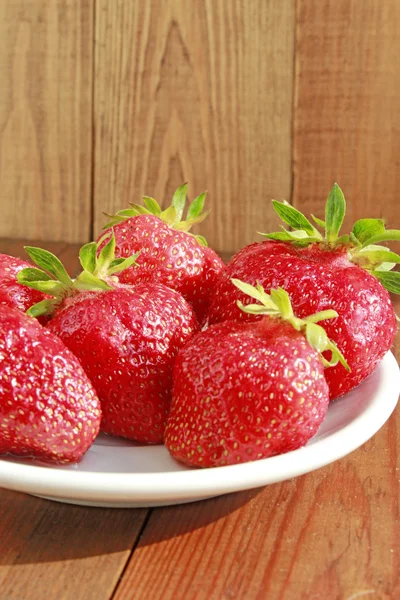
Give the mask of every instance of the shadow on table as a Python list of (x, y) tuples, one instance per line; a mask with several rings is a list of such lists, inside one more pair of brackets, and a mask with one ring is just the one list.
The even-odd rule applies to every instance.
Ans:
[(100, 555), (127, 552), (127, 557), (140, 538), (142, 544), (151, 544), (196, 530), (227, 516), (236, 511), (253, 499), (261, 490), (252, 490), (223, 496), (194, 503), (151, 509), (124, 509), (94, 508), (64, 504), (36, 498), (23, 494), (0, 489), (0, 565), (40, 563), (71, 560)]
[[(241, 492), (229, 494), (201, 501), (171, 506), (154, 508), (149, 515), (147, 525), (140, 539), (140, 546), (151, 545), (172, 538), (181, 536), (193, 531), (201, 529), (226, 517), (232, 516), (246, 505), (252, 502), (265, 488), (259, 488)], [(240, 526), (246, 526), (243, 521)], [(233, 517), (231, 523), (236, 522)]]

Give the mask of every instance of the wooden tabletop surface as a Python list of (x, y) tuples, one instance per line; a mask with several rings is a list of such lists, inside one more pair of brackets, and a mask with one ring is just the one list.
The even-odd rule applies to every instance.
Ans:
[[(307, 475), (275, 485), (190, 504), (150, 509), (109, 509), (74, 506), (44, 500), (0, 488), (0, 600), (127, 600), (136, 599), (191, 600), (236, 599), (279, 600), (313, 600), (400, 599), (399, 452), (400, 411), (397, 410), (382, 429), (367, 443), (343, 459)], [(77, 248), (63, 243), (40, 243), (59, 256), (72, 273), (77, 269)], [(22, 241), (4, 240), (0, 241), (0, 252), (24, 257)]]

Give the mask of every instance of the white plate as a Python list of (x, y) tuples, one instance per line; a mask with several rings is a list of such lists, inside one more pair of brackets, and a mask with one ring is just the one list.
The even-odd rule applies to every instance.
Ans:
[(183, 503), (262, 486), (298, 476), (328, 464), (348, 454), (373, 436), (382, 426), (395, 408), (400, 390), (400, 378), (398, 365), (392, 354), (388, 353), (373, 374), (361, 385), (346, 396), (331, 404), (326, 418), (318, 433), (304, 448), (278, 456), (244, 464), (208, 469), (188, 469), (174, 460), (163, 446), (141, 447), (120, 439), (101, 435), (78, 465), (60, 467), (39, 465), (32, 460), (8, 458), (0, 459), (0, 486), (59, 501), (84, 505), (114, 507), (144, 507)]

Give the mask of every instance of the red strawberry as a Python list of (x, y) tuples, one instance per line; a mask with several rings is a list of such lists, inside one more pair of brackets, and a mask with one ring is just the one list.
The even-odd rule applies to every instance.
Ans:
[(339, 360), (346, 364), (336, 347), (329, 340), (321, 327), (315, 324), (317, 320), (331, 318), (337, 314), (331, 310), (302, 321), (293, 315), (288, 296), (284, 290), (272, 290), (270, 298), (260, 287), (256, 289), (236, 281), (236, 285), (264, 304), (245, 308), (269, 315), (253, 323), (226, 322), (214, 325), (194, 337), (179, 353), (175, 365), (173, 399), (165, 433), (165, 444), (173, 456), (188, 465), (205, 467), (226, 465), (269, 457), (296, 449), (304, 445), (317, 431), (326, 414), (329, 402), (329, 391), (324, 376), (324, 363), (313, 344), (321, 351), (329, 348), (334, 356), (332, 364)]
[[(56, 307), (55, 313), (48, 326), (78, 358), (97, 391), (102, 405), (103, 417), (101, 428), (107, 433), (146, 443), (161, 443), (172, 394), (172, 369), (176, 354), (193, 333), (199, 330), (194, 312), (181, 294), (161, 284), (146, 283), (129, 286), (119, 284), (114, 275), (124, 266), (132, 264), (132, 257), (126, 260), (114, 259), (115, 238), (111, 238), (98, 257), (96, 243), (86, 245), (81, 251), (82, 266), (87, 267), (74, 282), (59, 288), (62, 282), (53, 280), (44, 283), (53, 283)], [(32, 249), (29, 249), (31, 257), (55, 276), (60, 269), (57, 259), (48, 253), (32, 255)], [(48, 301), (33, 308), (30, 312), (36, 315), (41, 308), (48, 309)], [(26, 283), (32, 286), (28, 271)], [(54, 311), (54, 305), (49, 308)]]
[(120, 281), (129, 284), (153, 282), (161, 283), (180, 292), (193, 307), (201, 325), (205, 322), (212, 288), (223, 266), (223, 262), (213, 250), (207, 247), (205, 239), (201, 236), (195, 236), (189, 233), (189, 229), (195, 224), (201, 222), (209, 212), (202, 212), (206, 194), (201, 194), (189, 206), (186, 220), (182, 221), (186, 198), (187, 183), (176, 190), (170, 207), (163, 211), (153, 198), (144, 197), (145, 207), (133, 204), (131, 209), (124, 210), (113, 216), (107, 227), (112, 226), (116, 239), (116, 257), (127, 257), (140, 251), (136, 262), (137, 266), (125, 270), (120, 276)]
[(34, 304), (45, 298), (45, 295), (35, 290), (30, 289), (22, 285), (17, 282), (17, 273), (23, 269), (32, 266), (24, 260), (0, 253), (0, 305), (3, 305), (18, 309), (25, 312)]
[(396, 331), (396, 318), (387, 290), (400, 293), (400, 273), (390, 271), (400, 260), (400, 256), (375, 243), (391, 239), (400, 239), (400, 230), (386, 230), (382, 221), (377, 219), (364, 219), (357, 221), (350, 236), (338, 236), (345, 209), (345, 202), (339, 186), (335, 185), (328, 199), (326, 210), (326, 223), (316, 219), (317, 224), (327, 227), (325, 237), (300, 213), (291, 206), (274, 201), (274, 208), (286, 223), (299, 229), (269, 234), (270, 241), (252, 244), (235, 255), (225, 269), (216, 288), (209, 314), (210, 324), (230, 319), (245, 321), (253, 320), (260, 317), (243, 313), (237, 306), (237, 300), (248, 301), (244, 295), (231, 284), (231, 278), (237, 278), (254, 285), (257, 281), (267, 290), (281, 285), (289, 294), (294, 308), (299, 317), (331, 307), (340, 315), (335, 319), (323, 324), (329, 337), (334, 340), (346, 356), (351, 372), (347, 374), (340, 364), (328, 370), (326, 377), (332, 398), (346, 393), (369, 375), (392, 345)]
[(78, 461), (88, 449), (98, 433), (101, 419), (100, 403), (90, 382), (76, 358), (62, 343), (57, 337), (38, 324), (36, 320), (16, 310), (0, 306), (0, 453), (10, 453), (18, 455), (29, 455), (43, 460), (64, 463)]

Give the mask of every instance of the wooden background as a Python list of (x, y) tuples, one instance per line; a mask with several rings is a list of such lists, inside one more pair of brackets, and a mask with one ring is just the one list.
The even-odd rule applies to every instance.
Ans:
[(400, 66), (400, 2), (394, 0), (185, 0), (0, 0), (0, 236), (83, 243), (100, 231), (104, 211), (117, 211), (146, 193), (166, 202), (180, 182), (189, 181), (192, 196), (208, 188), (212, 216), (200, 229), (218, 251), (230, 252), (258, 238), (255, 232), (277, 226), (269, 200), (286, 198), (309, 212), (320, 214), (328, 192), (335, 179), (342, 186), (349, 203), (349, 222), (361, 216), (384, 216), (393, 227), (400, 227), (400, 208), (397, 201), (400, 184)]

